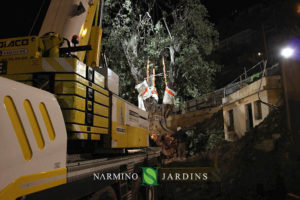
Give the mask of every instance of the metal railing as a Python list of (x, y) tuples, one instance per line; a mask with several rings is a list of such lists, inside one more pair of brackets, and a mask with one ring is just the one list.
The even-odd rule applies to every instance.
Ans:
[(180, 104), (180, 107), (175, 108), (174, 111), (176, 113), (182, 113), (194, 111), (218, 106), (222, 104), (222, 98), (223, 98), (252, 83), (261, 78), (265, 72), (264, 76), (272, 76), (281, 74), (280, 67), (278, 63), (267, 68), (264, 73), (264, 65), (263, 61), (261, 61), (249, 69), (235, 79), (229, 84), (224, 87), (203, 95), (199, 97), (192, 100), (186, 101)]

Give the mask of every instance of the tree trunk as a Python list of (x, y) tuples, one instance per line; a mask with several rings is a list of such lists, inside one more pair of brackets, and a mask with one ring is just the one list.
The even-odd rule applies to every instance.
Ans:
[(135, 60), (138, 59), (137, 47), (138, 45), (138, 40), (137, 38), (138, 36), (135, 32), (128, 41), (125, 39), (124, 38), (121, 42), (122, 48), (127, 60), (128, 64), (129, 65), (131, 74), (135, 81), (135, 84), (138, 84), (141, 79), (141, 77), (140, 73), (138, 69), (135, 65)]
[(173, 131), (168, 128), (166, 124), (166, 120), (171, 113), (174, 106), (169, 104), (153, 104), (147, 105), (150, 100), (147, 99), (145, 104), (148, 109), (147, 110), (149, 113), (150, 127), (149, 125), (150, 134), (154, 134), (161, 135), (169, 134), (169, 135), (173, 133)]
[(168, 159), (173, 158), (177, 156), (177, 144), (176, 140), (172, 137), (171, 136), (174, 132), (167, 127), (166, 120), (171, 113), (174, 106), (175, 105), (165, 104), (159, 104), (152, 98), (150, 98), (144, 101), (145, 107), (149, 113), (149, 120), (150, 122), (149, 129), (152, 140), (159, 146), (161, 147), (163, 155)]

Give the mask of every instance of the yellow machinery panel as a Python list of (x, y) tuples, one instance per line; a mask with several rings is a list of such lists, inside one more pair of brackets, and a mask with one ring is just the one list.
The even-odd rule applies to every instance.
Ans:
[[(59, 73), (55, 74), (55, 80), (58, 81), (75, 81), (80, 83), (86, 86), (88, 86), (99, 92), (104, 94), (107, 95), (109, 94), (107, 90), (93, 83), (88, 81), (88, 80), (77, 75), (73, 73), (66, 74), (64, 73)], [(105, 80), (102, 79), (102, 82), (98, 81), (99, 84), (103, 85), (105, 84)]]
[(95, 141), (100, 140), (101, 136), (100, 134), (83, 133), (68, 133), (68, 138), (71, 140), (97, 140)]
[(102, 94), (98, 92), (94, 92), (94, 101), (102, 104), (108, 106), (110, 105), (109, 98), (109, 97)]
[(112, 123), (111, 132), (112, 136), (111, 147), (114, 148), (126, 148), (127, 146), (127, 132), (125, 122), (125, 101), (120, 98), (118, 98), (115, 96), (113, 96), (112, 103)]
[(102, 128), (90, 126), (75, 124), (66, 124), (66, 126), (69, 131), (76, 132), (92, 133), (107, 134), (108, 134), (108, 129), (106, 128)]
[(127, 147), (145, 147), (149, 145), (149, 131), (147, 130), (136, 127), (131, 126), (127, 126)]
[(126, 148), (127, 146), (127, 135), (126, 126), (121, 124), (115, 123), (117, 122), (112, 122), (111, 132), (112, 136), (112, 140), (111, 147), (114, 148)]
[(28, 36), (26, 37), (21, 37), (5, 39), (0, 39), (0, 60), (5, 61), (11, 62), (29, 59), (38, 58), (42, 56), (42, 52), (43, 46), (42, 42), (40, 38), (36, 36)]
[[(86, 86), (87, 87), (88, 87), (90, 91), (92, 89), (96, 92), (91, 91), (92, 93), (93, 92), (94, 100), (95, 101), (106, 106), (109, 106), (109, 91), (99, 86), (105, 86), (105, 79), (102, 75), (95, 71), (96, 72), (91, 72), (95, 74), (94, 82), (98, 82), (95, 84), (80, 76), (74, 73), (55, 73), (54, 77), (55, 81), (54, 85), (54, 89), (53, 93), (58, 94), (73, 94), (78, 95), (84, 98), (86, 98), (87, 90)], [(10, 74), (1, 76), (14, 80), (22, 82), (26, 84), (33, 85), (34, 74)], [(45, 80), (48, 81), (50, 80)]]
[(55, 80), (60, 81), (75, 81), (83, 84), (84, 85), (88, 85), (89, 83), (89, 81), (87, 79), (83, 78), (80, 76), (74, 73), (57, 73), (55, 76)]
[[(98, 72), (94, 71), (94, 69), (85, 65), (85, 64), (79, 61), (75, 58), (44, 58), (28, 59), (24, 58), (23, 60), (19, 59), (13, 60), (1, 60), (4, 57), (0, 56), (0, 71), (0, 75), (14, 75), (21, 74), (44, 73), (56, 73), (56, 80), (72, 80), (77, 81), (85, 85), (89, 85), (97, 90), (103, 90), (106, 81), (104, 76)], [(11, 76), (14, 81), (16, 77)], [(1, 47), (0, 49), (0, 54), (1, 56)]]
[(90, 125), (94, 126), (108, 128), (109, 126), (109, 122), (108, 118), (96, 115), (92, 115), (88, 116), (88, 113), (76, 110), (61, 110), (63, 111), (63, 115), (66, 123), (72, 123), (84, 125), (88, 124), (86, 122), (86, 121), (91, 120), (92, 124)]
[(91, 110), (88, 110), (95, 114), (107, 117), (109, 116), (109, 108), (105, 106), (103, 106), (99, 104), (74, 95), (57, 95), (57, 98), (62, 109), (74, 109), (84, 111), (91, 106)]
[(57, 94), (73, 94), (78, 95), (82, 97), (86, 98), (86, 86), (83, 85), (79, 83), (75, 82), (69, 82), (57, 81), (56, 83), (55, 81), (55, 86), (54, 93)]
[[(90, 88), (77, 82), (67, 81), (56, 81), (55, 84), (54, 89), (55, 87), (54, 92), (56, 94), (66, 94), (70, 95), (71, 94), (80, 96), (86, 99), (87, 89)], [(94, 101), (98, 103), (100, 103), (104, 105), (109, 106), (109, 102), (108, 91), (103, 89), (101, 91), (106, 93), (107, 95), (107, 96), (98, 92), (99, 91), (94, 91)]]
[(86, 99), (73, 95), (58, 95), (57, 98), (60, 105), (62, 109), (66, 109), (66, 108), (70, 109), (71, 108), (83, 111), (85, 111), (86, 105)]
[[(147, 117), (147, 113), (138, 109), (137, 107), (122, 99), (115, 95), (112, 95), (112, 125), (111, 132), (112, 130), (112, 135), (111, 148), (124, 148), (145, 147), (149, 145), (148, 136), (149, 138), (148, 122), (145, 123)], [(134, 113), (134, 116), (131, 114)]]
[[(85, 84), (81, 82), (69, 81), (64, 81), (56, 80), (55, 83), (55, 88), (58, 87), (62, 88), (62, 89), (66, 87), (73, 87), (71, 88), (79, 87), (83, 88), (83, 87), (87, 86), (107, 96), (109, 95), (109, 92), (106, 90), (94, 84), (89, 82), (91, 84)], [(69, 93), (71, 92), (66, 92)], [(68, 91), (67, 89), (66, 91)], [(81, 94), (80, 96), (82, 96)], [(83, 97), (85, 97), (84, 95)], [(80, 85), (82, 86), (79, 86)]]
[[(66, 81), (66, 80), (71, 81), (76, 81), (81, 83), (87, 86), (92, 84), (90, 82), (90, 81), (74, 73), (57, 73), (55, 76), (55, 80), (59, 80)], [(92, 83), (93, 81), (96, 85), (93, 86), (93, 85), (90, 87), (94, 87), (101, 92), (105, 86), (105, 77), (99, 73), (95, 71), (95, 72), (92, 71), (91, 74), (92, 77), (90, 78)], [(93, 75), (93, 72), (95, 74)], [(90, 67), (89, 69), (91, 69)], [(99, 86), (101, 87), (98, 87)]]
[(94, 71), (94, 83), (104, 88), (106, 87), (105, 84), (105, 77), (103, 75), (96, 71)]
[(82, 125), (76, 124), (66, 124), (66, 127), (68, 131), (68, 138), (72, 140), (100, 140), (101, 134), (108, 134), (108, 128), (102, 128), (91, 126)]
[(108, 108), (97, 103), (93, 103), (93, 109), (94, 113), (99, 115), (106, 116), (108, 117), (109, 115), (109, 108)]
[(80, 75), (85, 78), (86, 76), (86, 65), (75, 58), (35, 58), (37, 59), (15, 60), (8, 60), (7, 63), (7, 68), (6, 73), (0, 72), (2, 74), (23, 74), (30, 73), (51, 72), (65, 72), (72, 73), (72, 72)]

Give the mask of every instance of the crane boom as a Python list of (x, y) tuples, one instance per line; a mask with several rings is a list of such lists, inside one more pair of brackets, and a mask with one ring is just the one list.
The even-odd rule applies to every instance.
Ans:
[(102, 26), (102, 13), (104, 1), (102, 0), (63, 0), (65, 1), (57, 0), (52, 0), (50, 4), (48, 9), (39, 34), (40, 37), (50, 32), (58, 33), (62, 38), (66, 38), (67, 40), (72, 41), (73, 36), (76, 35), (78, 36), (80, 46), (84, 46), (89, 44), (92, 48), (86, 55), (86, 51), (81, 51), (76, 54), (79, 60), (83, 62), (86, 57), (86, 64), (90, 66), (99, 66), (100, 52), (101, 41), (102, 31), (101, 24)]

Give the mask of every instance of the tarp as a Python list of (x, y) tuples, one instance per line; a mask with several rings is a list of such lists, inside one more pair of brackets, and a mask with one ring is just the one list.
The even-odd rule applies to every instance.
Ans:
[(174, 91), (168, 87), (166, 87), (163, 100), (163, 104), (171, 104), (173, 105), (175, 101), (175, 93), (176, 95), (175, 91)]
[(156, 88), (157, 87), (150, 86), (148, 87), (146, 80), (141, 83), (135, 86), (135, 88), (138, 92), (138, 104), (140, 109), (145, 110), (144, 102), (143, 101), (151, 97), (155, 99), (158, 103), (158, 94)]
[(146, 110), (144, 104), (144, 102), (143, 101), (147, 99), (151, 96), (151, 92), (148, 87), (147, 81), (145, 79), (143, 82), (135, 86), (135, 88), (138, 92), (139, 93), (138, 96), (138, 105), (139, 103), (138, 107), (143, 110)]

